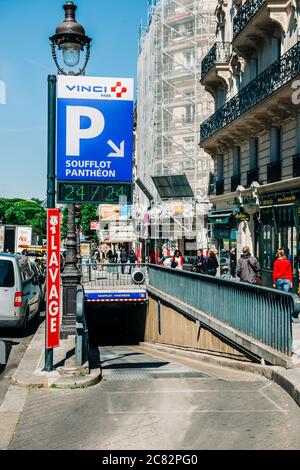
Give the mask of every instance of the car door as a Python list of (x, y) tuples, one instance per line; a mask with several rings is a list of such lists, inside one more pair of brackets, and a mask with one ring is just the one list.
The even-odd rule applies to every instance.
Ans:
[(14, 264), (13, 259), (6, 258), (0, 258), (0, 317), (14, 317), (14, 302), (16, 290), (16, 276)]

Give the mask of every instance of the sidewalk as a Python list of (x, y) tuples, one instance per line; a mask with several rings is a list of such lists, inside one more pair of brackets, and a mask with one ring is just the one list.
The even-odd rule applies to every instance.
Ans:
[(74, 339), (61, 341), (61, 347), (54, 350), (54, 363), (55, 371), (48, 373), (43, 371), (44, 363), (45, 329), (45, 321), (40, 326), (33, 338), (12, 378), (12, 383), (7, 392), (0, 409), (0, 450), (8, 448), (24, 407), (27, 396), (29, 391), (34, 388), (43, 389), (51, 388), (56, 389), (71, 389), (86, 388), (96, 384), (101, 380), (101, 373), (98, 368), (89, 372), (84, 365), (80, 370), (78, 375), (74, 375)]

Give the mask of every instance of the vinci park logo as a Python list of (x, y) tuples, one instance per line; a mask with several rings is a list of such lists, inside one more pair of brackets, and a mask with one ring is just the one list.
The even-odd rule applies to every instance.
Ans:
[(110, 88), (112, 93), (116, 93), (116, 97), (118, 98), (122, 98), (122, 94), (126, 93), (128, 91), (126, 87), (123, 87), (121, 82), (117, 82), (115, 86)]

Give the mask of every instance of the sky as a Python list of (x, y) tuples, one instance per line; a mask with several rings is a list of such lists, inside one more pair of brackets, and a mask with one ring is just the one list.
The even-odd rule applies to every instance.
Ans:
[[(55, 31), (55, 27), (64, 19), (63, 0), (0, 0), (0, 197), (19, 197), (29, 199), (33, 197), (45, 199), (46, 195), (47, 139), (47, 75), (56, 73), (55, 65), (52, 59), (49, 38)], [(90, 59), (85, 75), (97, 76), (136, 77), (137, 52), (138, 48), (138, 32), (141, 19), (145, 24), (147, 16), (147, 0), (74, 0), (77, 7), (76, 18), (85, 28), (87, 35), (93, 39)], [(6, 100), (3, 104), (3, 81), (6, 89)]]

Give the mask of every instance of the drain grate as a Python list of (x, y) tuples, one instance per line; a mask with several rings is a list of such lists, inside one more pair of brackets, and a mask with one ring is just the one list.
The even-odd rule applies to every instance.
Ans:
[(205, 374), (199, 372), (193, 371), (162, 371), (140, 370), (131, 368), (129, 369), (122, 368), (124, 369), (106, 369), (103, 373), (103, 378), (107, 381), (125, 381), (134, 380), (157, 379), (170, 379), (193, 378), (209, 378), (209, 376)]

